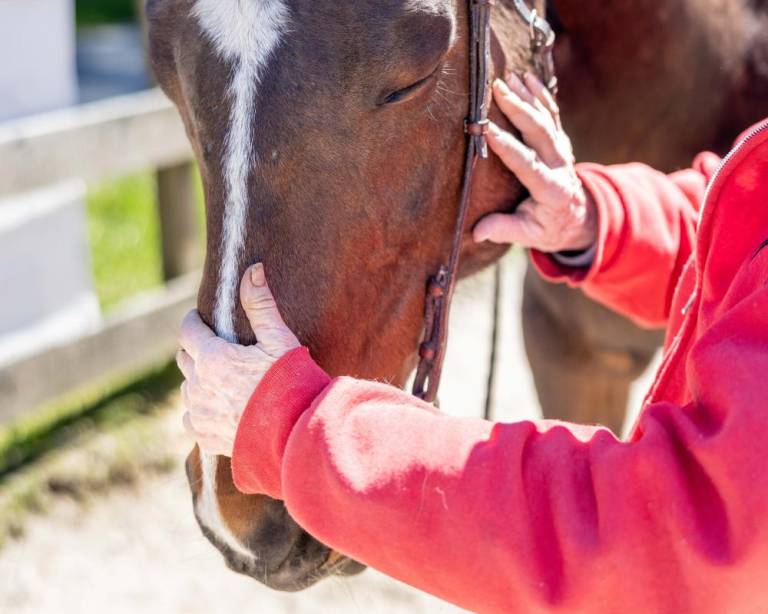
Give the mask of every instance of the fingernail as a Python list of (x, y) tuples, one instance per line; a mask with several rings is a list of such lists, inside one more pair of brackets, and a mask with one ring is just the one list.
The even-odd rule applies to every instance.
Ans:
[(502, 91), (504, 91), (508, 89), (508, 88), (507, 84), (501, 79), (497, 78), (493, 80), (493, 87)]
[(493, 136), (497, 136), (499, 135), (501, 131), (499, 127), (492, 121), (488, 121), (488, 133)]
[(263, 264), (259, 263), (251, 267), (251, 281), (253, 286), (258, 287), (262, 287), (266, 286), (266, 281), (264, 269)]
[(533, 83), (534, 85), (538, 85), (539, 81), (537, 77), (532, 73), (530, 71), (526, 71), (524, 75), (524, 78), (526, 82)]
[(512, 89), (518, 92), (522, 92), (525, 88), (523, 83), (518, 76), (514, 73), (510, 73), (507, 79), (507, 85)]

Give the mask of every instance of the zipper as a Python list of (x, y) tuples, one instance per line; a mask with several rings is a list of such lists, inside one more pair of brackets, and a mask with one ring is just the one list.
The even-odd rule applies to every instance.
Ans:
[(705, 218), (704, 213), (707, 208), (710, 201), (710, 196), (714, 191), (715, 187), (719, 187), (718, 183), (723, 176), (726, 168), (732, 161), (745, 147), (749, 142), (768, 129), (768, 120), (764, 120), (761, 124), (751, 129), (743, 139), (722, 160), (713, 174), (708, 186), (705, 192), (701, 211), (699, 213), (699, 218), (700, 222)]
[(685, 305), (681, 310), (681, 315), (685, 316), (689, 312), (693, 305), (697, 296), (697, 290), (695, 287), (692, 293)]

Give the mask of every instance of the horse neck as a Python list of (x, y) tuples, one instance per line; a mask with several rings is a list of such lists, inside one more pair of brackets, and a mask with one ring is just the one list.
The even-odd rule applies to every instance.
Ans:
[(649, 47), (653, 46), (661, 52), (667, 47), (694, 46), (703, 34), (715, 45), (720, 45), (731, 32), (742, 31), (746, 20), (754, 19), (755, 6), (752, 0), (737, 0), (730, 2), (719, 0), (672, 0), (650, 4), (645, 0), (623, 0), (619, 2), (599, 2), (595, 0), (555, 0), (551, 6), (567, 36), (579, 37), (583, 52), (599, 53), (619, 45), (625, 48), (641, 45)]

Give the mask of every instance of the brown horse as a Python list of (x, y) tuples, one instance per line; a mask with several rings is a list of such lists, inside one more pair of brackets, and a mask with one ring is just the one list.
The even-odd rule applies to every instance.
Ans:
[[(707, 148), (724, 154), (741, 131), (768, 115), (768, 6), (767, 0), (678, 0), (663, 2), (632, 0), (608, 3), (591, 0), (555, 0), (549, 16), (557, 29), (556, 63), (561, 85), (559, 99), (565, 126), (573, 141), (577, 160), (613, 163), (641, 161), (668, 172), (689, 165), (696, 153)], [(531, 271), (526, 278), (523, 312), (526, 345), (544, 415), (585, 423), (602, 423), (620, 432), (631, 382), (646, 368), (661, 340), (663, 332), (643, 330), (565, 286), (547, 284)]]
[[(466, 0), (359, 0), (351, 3), (322, 0), (150, 0), (147, 6), (152, 60), (159, 82), (179, 108), (201, 168), (207, 207), (208, 247), (198, 310), (221, 336), (247, 344), (255, 341), (236, 297), (239, 279), (246, 266), (262, 260), (286, 321), (326, 371), (404, 384), (412, 369), (422, 329), (425, 283), (449, 254), (457, 211), (465, 147), (462, 125), (468, 109), (468, 25)], [(262, 497), (244, 497), (234, 489), (227, 460), (202, 457), (195, 450), (187, 461), (197, 518), (205, 534), (222, 552), (230, 566), (279, 589), (300, 589), (330, 573), (351, 573), (361, 568), (312, 539), (291, 520), (281, 503)], [(492, 58), (496, 74), (531, 68), (529, 32), (508, 1), (494, 7)], [(525, 195), (520, 183), (495, 158), (478, 167), (467, 228), (488, 212), (512, 209)], [(464, 238), (462, 275), (466, 276), (499, 259), (504, 247), (474, 244), (469, 231)], [(493, 110), (491, 119), (505, 126), (502, 114)]]
[[(414, 364), (424, 300), (424, 281), (447, 255), (456, 211), (464, 143), (459, 127), (467, 109), (466, 3), (462, 0), (371, 0), (343, 3), (316, 0), (149, 0), (153, 63), (160, 81), (183, 116), (203, 174), (208, 212), (208, 254), (199, 305), (202, 315), (223, 336), (249, 343), (253, 337), (237, 305), (236, 284), (242, 270), (257, 259), (265, 262), (285, 319), (328, 371), (403, 383)], [(674, 148), (668, 137), (682, 127), (664, 118), (691, 114), (694, 95), (728, 97), (702, 77), (678, 99), (672, 96), (681, 74), (700, 58), (676, 50), (708, 46), (708, 19), (692, 19), (719, 0), (677, 0), (666, 14), (654, 4), (626, 2), (635, 12), (560, 0), (558, 7), (565, 38), (559, 50), (565, 117), (581, 158), (608, 161), (634, 156), (665, 166), (669, 159), (649, 155)], [(330, 573), (351, 573), (361, 568), (313, 540), (288, 517), (282, 504), (259, 497), (244, 497), (234, 490), (227, 461), (199, 457), (195, 450), (187, 461), (196, 514), (204, 531), (233, 567), (279, 589), (299, 589)], [(551, 288), (527, 294), (526, 317), (535, 312), (530, 301), (538, 299), (551, 354), (534, 355), (546, 345), (534, 344), (532, 354), (544, 406), (563, 408), (578, 420), (582, 403), (564, 405), (560, 397), (547, 401), (547, 380), (541, 376), (542, 357), (567, 356), (553, 373), (578, 373), (565, 384), (583, 391), (582, 377), (609, 377), (606, 400), (623, 411), (622, 387), (655, 344), (637, 332), (637, 348), (627, 352), (627, 324), (616, 319), (609, 352), (603, 351), (606, 319), (589, 304), (563, 298)], [(487, 212), (512, 208), (523, 196), (519, 183), (492, 159), (479, 167), (469, 226)], [(497, 74), (529, 65), (528, 33), (503, 0), (495, 11), (493, 58)], [(495, 261), (505, 250), (488, 245), (475, 246), (467, 236), (463, 251), (465, 276)], [(635, 125), (667, 128), (649, 132), (649, 145), (624, 151), (622, 133)], [(572, 325), (580, 352), (600, 352), (587, 372), (578, 372), (567, 339)], [(675, 165), (716, 139), (709, 133), (675, 146)], [(727, 47), (725, 71), (751, 84), (746, 53), (730, 61), (733, 48)], [(740, 19), (729, 23), (735, 38), (753, 27)], [(646, 23), (640, 16), (656, 16), (660, 12), (680, 20)], [(635, 45), (622, 45), (635, 29)], [(595, 127), (594, 117), (611, 120)]]

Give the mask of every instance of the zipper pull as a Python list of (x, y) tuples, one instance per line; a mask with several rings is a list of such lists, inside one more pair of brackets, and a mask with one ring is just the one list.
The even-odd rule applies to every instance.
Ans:
[(684, 317), (689, 312), (693, 305), (697, 296), (697, 289), (694, 290), (688, 300), (684, 307), (682, 308), (681, 313)]

